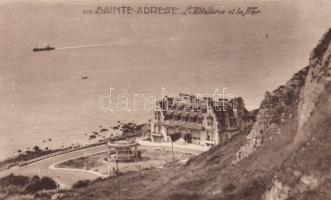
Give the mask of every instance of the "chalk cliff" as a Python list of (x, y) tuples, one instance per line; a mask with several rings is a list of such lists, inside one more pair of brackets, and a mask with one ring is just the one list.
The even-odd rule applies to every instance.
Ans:
[[(282, 153), (279, 155), (281, 166), (275, 171), (272, 182), (262, 197), (265, 200), (270, 200), (301, 199), (310, 194), (311, 198), (317, 196), (322, 200), (328, 192), (324, 188), (330, 185), (330, 169), (325, 166), (330, 166), (331, 150), (330, 138), (331, 128), (331, 68), (330, 64), (331, 52), (331, 28), (312, 52), (309, 61), (309, 65), (294, 75), (292, 79), (282, 86), (270, 93), (266, 92), (265, 97), (260, 106), (257, 120), (248, 136), (244, 145), (239, 149), (233, 162), (234, 164), (238, 164), (242, 159), (250, 159), (250, 155), (264, 145), (279, 144), (278, 151)], [(326, 191), (317, 191), (318, 188)]]

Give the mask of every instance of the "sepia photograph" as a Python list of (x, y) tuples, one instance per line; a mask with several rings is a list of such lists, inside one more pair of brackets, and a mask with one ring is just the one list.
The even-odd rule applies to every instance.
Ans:
[(331, 2), (327, 0), (308, 0), (296, 1), (274, 0), (136, 0), (0, 0), (0, 200), (285, 200), (331, 200)]

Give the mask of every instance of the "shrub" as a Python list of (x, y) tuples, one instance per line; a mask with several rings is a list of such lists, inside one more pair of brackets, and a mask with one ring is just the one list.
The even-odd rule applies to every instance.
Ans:
[(233, 184), (231, 183), (227, 185), (224, 187), (224, 192), (227, 193), (234, 191), (236, 188), (237, 187)]
[(39, 176), (34, 176), (31, 178), (24, 176), (18, 176), (11, 174), (7, 176), (0, 179), (0, 193), (4, 193), (4, 192), (8, 193), (17, 194), (25, 194), (29, 193), (30, 194), (34, 194), (39, 191), (44, 190), (48, 190), (55, 189), (57, 186), (56, 182), (52, 179), (48, 177), (44, 177), (40, 179)]
[(94, 135), (90, 135), (89, 138), (89, 140), (95, 139), (97, 137)]
[(47, 190), (56, 189), (57, 187), (57, 183), (52, 179), (48, 177), (42, 177), (41, 180), (38, 176), (34, 176), (31, 180), (29, 185), (26, 187), (25, 192), (28, 193), (35, 193), (41, 190)]
[(42, 179), (41, 177), (40, 184), (41, 184), (43, 189), (47, 190), (56, 189), (57, 187), (57, 183), (52, 179), (48, 177), (43, 177)]
[(172, 134), (171, 133), (170, 137), (172, 141), (173, 142), (177, 141), (181, 136), (181, 134), (177, 132)]
[(38, 147), (40, 146), (34, 146), (33, 148), (35, 152), (41, 152), (42, 150)]
[(72, 187), (72, 188), (79, 189), (77, 188), (87, 187), (89, 185), (90, 181), (88, 180), (80, 180), (76, 182), (75, 182)]
[(0, 179), (0, 185), (3, 186), (7, 186), (11, 185), (23, 187), (29, 183), (29, 178), (25, 176), (18, 176), (11, 174), (7, 176)]

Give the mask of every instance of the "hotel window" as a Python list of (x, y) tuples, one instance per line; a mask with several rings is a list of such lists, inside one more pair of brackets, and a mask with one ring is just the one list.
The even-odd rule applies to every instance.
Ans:
[(207, 125), (209, 126), (213, 126), (213, 118), (209, 116), (207, 119)]
[(199, 117), (198, 122), (201, 126), (203, 124), (203, 120), (204, 119), (200, 118)]
[(158, 112), (155, 113), (155, 118), (156, 120), (160, 120), (160, 113)]
[(206, 140), (210, 140), (211, 138), (209, 134), (210, 133), (207, 133)]

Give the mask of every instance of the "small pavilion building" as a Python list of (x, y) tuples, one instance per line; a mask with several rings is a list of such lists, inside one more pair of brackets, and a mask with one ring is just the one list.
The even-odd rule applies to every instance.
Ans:
[(121, 162), (126, 162), (135, 161), (135, 160), (138, 156), (138, 149), (139, 143), (136, 143), (138, 142), (131, 140), (133, 141), (117, 141), (112, 143), (108, 143), (108, 146), (111, 152), (115, 151), (115, 154), (110, 155), (111, 160)]

